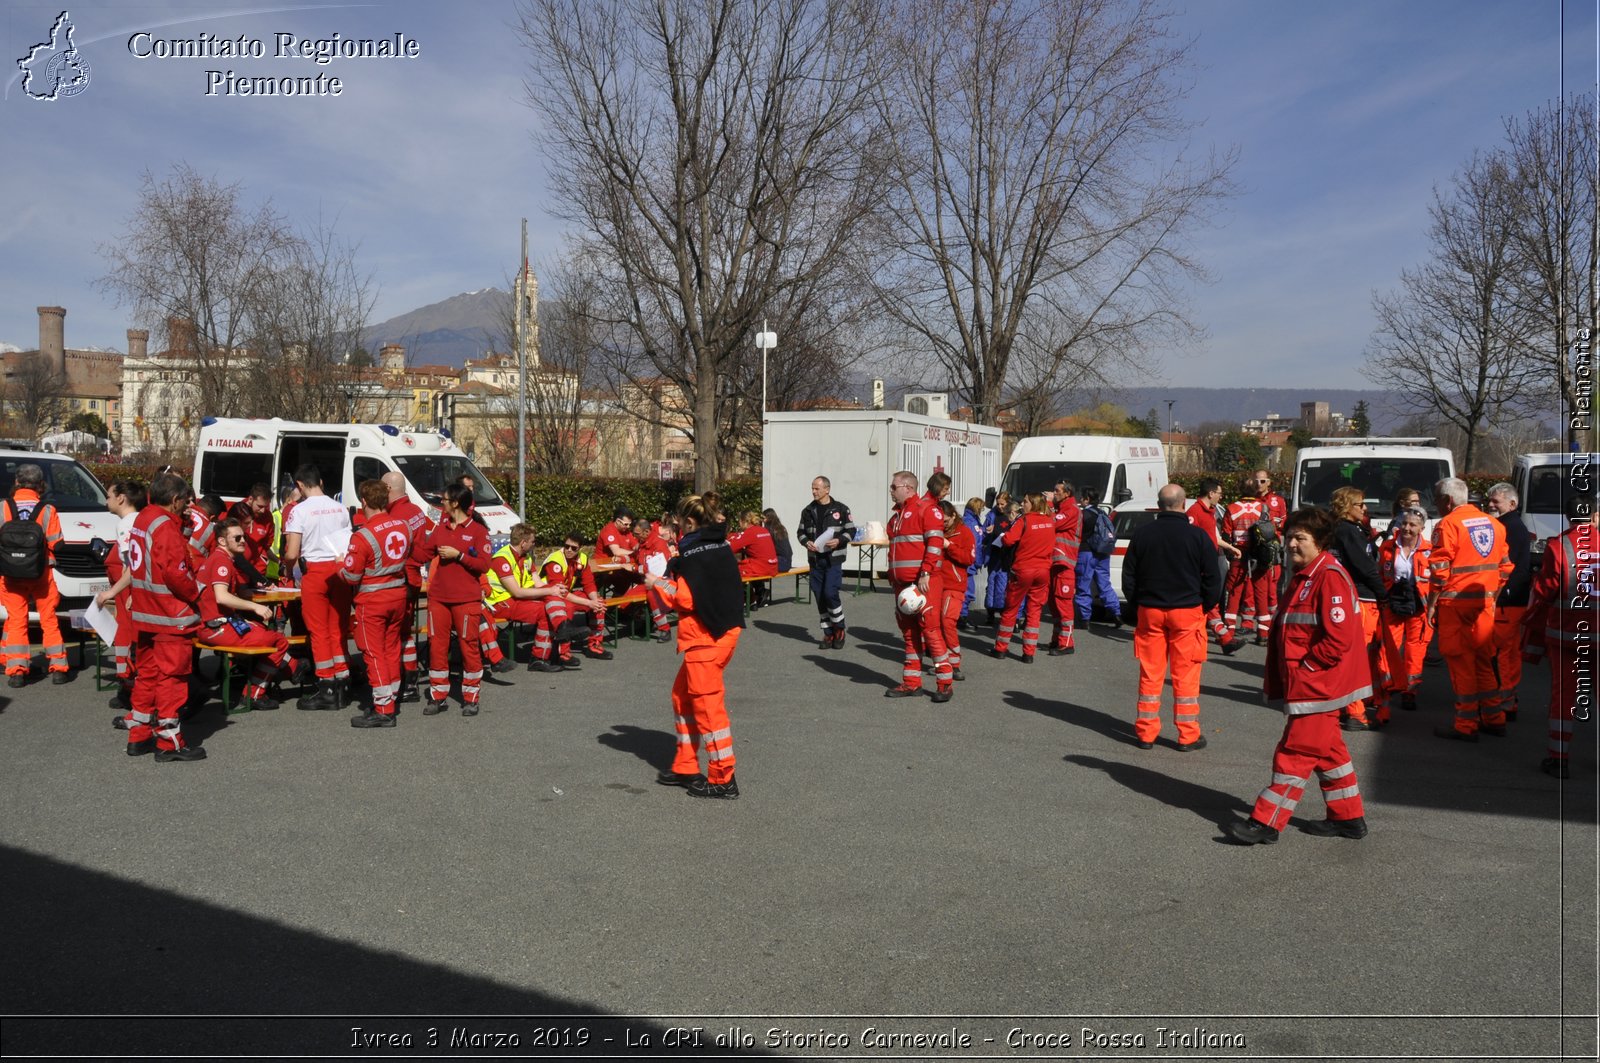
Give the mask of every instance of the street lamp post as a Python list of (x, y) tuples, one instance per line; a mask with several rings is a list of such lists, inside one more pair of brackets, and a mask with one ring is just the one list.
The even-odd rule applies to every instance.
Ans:
[(762, 391), (761, 412), (764, 420), (767, 409), (767, 352), (776, 348), (776, 333), (767, 330), (767, 323), (764, 318), (761, 331), (756, 335), (756, 346), (762, 353)]
[(1167, 438), (1169, 448), (1172, 442), (1173, 428), (1173, 416), (1172, 411), (1176, 400), (1169, 399), (1164, 400), (1168, 408), (1167, 429), (1168, 427)]

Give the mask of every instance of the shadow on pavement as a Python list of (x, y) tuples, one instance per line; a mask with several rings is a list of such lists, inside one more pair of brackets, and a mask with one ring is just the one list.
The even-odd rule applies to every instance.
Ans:
[[(0, 1045), (6, 1055), (337, 1055), (351, 1052), (354, 1027), (372, 1031), (406, 1031), (424, 1052), (430, 1026), (437, 1032), (439, 1054), (455, 1031), (518, 1031), (523, 1049), (552, 1056), (623, 1055), (662, 1054), (667, 1023), (600, 1012), (586, 1002), (500, 983), (435, 964), (327, 937), (8, 847), (0, 847), (0, 883), (10, 896), (29, 898), (30, 915), (7, 934), (8, 961), (0, 978), (8, 1014)], [(567, 1042), (544, 1052), (530, 1042), (554, 1028), (563, 1031)], [(769, 1054), (755, 1051), (735, 1052), (703, 1044), (696, 1054)], [(557, 1021), (530, 1022), (531, 1016), (563, 1016)], [(352, 1005), (372, 1010), (345, 1014)]]
[(662, 731), (623, 724), (612, 725), (612, 732), (599, 734), (596, 739), (600, 744), (622, 752), (630, 753), (658, 771), (668, 770), (671, 766), (677, 743), (676, 736)]
[(887, 688), (897, 685), (897, 676), (887, 676), (882, 672), (868, 668), (845, 657), (831, 652), (825, 653), (807, 654), (804, 659), (818, 665), (823, 671), (849, 680), (853, 683)]
[(1169, 776), (1158, 771), (1081, 754), (1068, 754), (1062, 759), (1070, 763), (1104, 772), (1115, 781), (1129, 789), (1175, 808), (1191, 811), (1220, 829), (1235, 818), (1248, 816), (1253, 806), (1253, 797), (1249, 802), (1235, 795)]
[(1012, 707), (1032, 712), (1093, 731), (1117, 741), (1131, 744), (1134, 740), (1131, 722), (1101, 711), (1056, 700), (1048, 699), (1019, 690), (1009, 690), (1002, 693), (1003, 701)]

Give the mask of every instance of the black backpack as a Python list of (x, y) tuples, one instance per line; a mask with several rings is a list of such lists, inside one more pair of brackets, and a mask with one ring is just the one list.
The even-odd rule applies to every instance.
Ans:
[(47, 573), (49, 552), (44, 524), (44, 514), (49, 504), (41, 500), (34, 508), (29, 518), (19, 517), (15, 499), (7, 499), (9, 517), (0, 527), (0, 577), (27, 580), (38, 579)]
[(1259, 564), (1268, 566), (1282, 564), (1283, 548), (1281, 538), (1269, 512), (1264, 508), (1260, 517), (1250, 526), (1249, 535), (1252, 557)]

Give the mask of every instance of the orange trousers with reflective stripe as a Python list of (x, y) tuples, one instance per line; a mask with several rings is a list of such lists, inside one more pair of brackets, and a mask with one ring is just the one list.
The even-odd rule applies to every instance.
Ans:
[(706, 776), (709, 783), (725, 783), (734, 776), (735, 764), (729, 717), (726, 710), (724, 671), (734, 652), (742, 629), (734, 628), (725, 633), (712, 644), (687, 647), (672, 689), (672, 698), (677, 744), (672, 770), (681, 774), (697, 774), (699, 770), (699, 748), (703, 743), (707, 752)]
[(1447, 600), (1439, 602), (1436, 617), (1440, 651), (1446, 663), (1454, 693), (1455, 707), (1454, 726), (1457, 731), (1467, 734), (1475, 734), (1480, 724), (1500, 725), (1504, 723), (1504, 711), (1489, 701), (1496, 696), (1499, 687), (1494, 666), (1494, 609), (1492, 603), (1475, 599), (1458, 605)]
[(1401, 618), (1384, 610), (1379, 617), (1379, 634), (1385, 655), (1388, 680), (1387, 691), (1391, 694), (1415, 692), (1421, 681), (1426, 651), (1433, 634), (1424, 614)]
[(1376, 602), (1363, 599), (1359, 602), (1363, 633), (1363, 644), (1367, 658), (1371, 685), (1373, 693), (1370, 705), (1364, 700), (1355, 700), (1345, 709), (1351, 719), (1365, 721), (1370, 713), (1379, 723), (1386, 723), (1390, 717), (1387, 701), (1387, 674), (1380, 631), (1380, 616)]
[(3, 640), (4, 669), (8, 675), (22, 675), (28, 673), (31, 663), (31, 642), (28, 624), (30, 602), (38, 612), (43, 646), (50, 672), (68, 672), (65, 647), (57, 614), (60, 598), (59, 590), (51, 572), (35, 580), (0, 578), (0, 602), (6, 610)]
[(1277, 830), (1285, 828), (1313, 773), (1318, 775), (1329, 819), (1346, 820), (1364, 817), (1364, 809), (1353, 764), (1341, 733), (1337, 711), (1289, 716), (1273, 758), (1272, 781), (1258, 796), (1252, 814), (1253, 819)]
[(1486, 709), (1491, 707), (1498, 712), (1518, 709), (1517, 689), (1520, 684), (1522, 671), (1522, 637), (1521, 622), (1527, 610), (1526, 606), (1496, 607), (1493, 628), (1494, 661), (1497, 683), (1494, 695), (1485, 701)]
[(1139, 671), (1135, 734), (1140, 741), (1154, 742), (1160, 734), (1161, 725), (1159, 712), (1162, 688), (1170, 670), (1174, 701), (1174, 718), (1180, 743), (1189, 744), (1201, 737), (1198, 703), (1202, 666), (1207, 654), (1207, 637), (1204, 611), (1198, 606), (1170, 609), (1140, 606), (1133, 641)]

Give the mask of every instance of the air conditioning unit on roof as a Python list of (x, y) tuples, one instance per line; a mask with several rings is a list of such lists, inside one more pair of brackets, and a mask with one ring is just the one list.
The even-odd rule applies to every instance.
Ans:
[(903, 403), (904, 412), (936, 418), (949, 419), (948, 395), (944, 393), (909, 393), (904, 396)]

